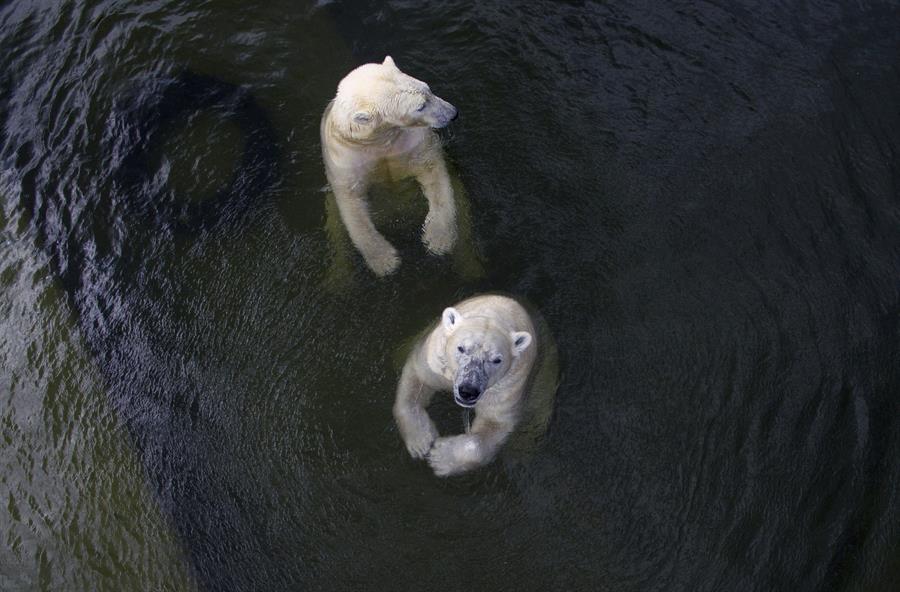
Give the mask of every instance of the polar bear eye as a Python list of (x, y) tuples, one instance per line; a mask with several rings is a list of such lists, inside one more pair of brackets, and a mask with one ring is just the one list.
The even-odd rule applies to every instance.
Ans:
[(465, 353), (465, 350), (463, 346), (461, 345), (460, 344), (457, 348), (457, 351), (460, 353)]
[(496, 359), (495, 357), (492, 361), (493, 364), (498, 365), (502, 363), (502, 358), (498, 357)]
[(427, 104), (427, 101), (423, 101), (420, 106), (415, 110), (418, 112), (423, 112)]

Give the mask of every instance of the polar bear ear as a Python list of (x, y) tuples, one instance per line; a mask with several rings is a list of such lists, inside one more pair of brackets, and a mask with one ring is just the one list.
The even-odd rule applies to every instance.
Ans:
[(532, 336), (530, 333), (523, 331), (518, 332), (513, 332), (511, 335), (513, 346), (513, 355), (518, 356), (528, 348), (532, 341)]
[(442, 323), (445, 330), (448, 334), (452, 333), (458, 326), (463, 317), (454, 307), (448, 307), (443, 311), (442, 318)]
[(360, 110), (353, 113), (351, 117), (353, 123), (357, 125), (368, 125), (373, 119), (373, 114), (369, 111), (364, 110)]
[(384, 60), (383, 63), (384, 66), (397, 70), (399, 70), (398, 69), (394, 61), (391, 56), (387, 55)]

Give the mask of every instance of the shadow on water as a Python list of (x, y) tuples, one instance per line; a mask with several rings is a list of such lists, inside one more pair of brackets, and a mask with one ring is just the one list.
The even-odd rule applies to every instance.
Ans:
[[(128, 109), (139, 114), (138, 124), (127, 127), (132, 145), (124, 157), (118, 174), (120, 181), (115, 190), (119, 194), (127, 216), (133, 224), (190, 237), (198, 236), (204, 231), (220, 226), (230, 218), (240, 218), (260, 203), (276, 180), (279, 160), (275, 132), (266, 115), (247, 90), (209, 76), (186, 71), (166, 84), (159, 97), (147, 108)], [(147, 163), (149, 147), (160, 144), (161, 132), (199, 111), (211, 111), (223, 119), (234, 122), (243, 134), (243, 153), (227, 186), (205, 199), (194, 200), (145, 189), (156, 170)], [(147, 100), (145, 93), (135, 93), (139, 100)]]
[[(186, 377), (190, 360), (178, 356), (167, 365), (168, 350), (176, 343), (172, 301), (161, 293), (170, 288), (145, 262), (159, 252), (158, 242), (186, 241), (189, 245), (223, 233), (230, 236), (267, 197), (278, 177), (279, 153), (271, 123), (247, 90), (212, 77), (188, 71), (161, 83), (157, 92), (142, 89), (136, 96), (144, 103), (125, 109), (124, 138), (117, 138), (109, 154), (122, 154), (120, 167), (109, 172), (114, 180), (108, 198), (88, 202), (93, 209), (84, 228), (67, 227), (67, 220), (49, 215), (66, 211), (66, 203), (37, 203), (25, 193), (24, 207), (33, 214), (38, 237), (51, 256), (51, 266), (60, 278), (85, 340), (107, 377), (113, 403), (132, 436), (162, 504), (193, 558), (200, 579), (209, 589), (234, 589), (238, 580), (225, 566), (210, 567), (209, 549), (216, 549), (215, 557), (226, 557), (227, 551), (259, 536), (256, 523), (216, 473), (216, 459), (221, 443), (213, 434), (197, 426), (201, 419), (201, 396)], [(149, 155), (168, 126), (200, 111), (212, 111), (223, 119), (236, 122), (244, 136), (243, 153), (228, 185), (196, 201), (152, 185), (158, 170)], [(54, 243), (53, 236), (68, 236)]]
[[(148, 481), (190, 561), (198, 588), (211, 590), (352, 589), (782, 590), (887, 590), (900, 576), (899, 364), (900, 354), (900, 160), (900, 37), (892, 4), (775, 6), (562, 2), (446, 2), (428, 6), (398, 2), (185, 6), (116, 9), (105, 3), (3, 7), (0, 106), (4, 238), (19, 233), (43, 249), (68, 298), (74, 323), (103, 373), (112, 403), (140, 456)], [(337, 291), (322, 291), (330, 251), (318, 140), (318, 117), (344, 72), (386, 54), (462, 108), (447, 137), (447, 151), (471, 200), (472, 250), (483, 258), (484, 277), (460, 279), (447, 261), (424, 256), (416, 226), (385, 210), (382, 221), (404, 256), (399, 273), (386, 281), (370, 277), (352, 251), (343, 262), (354, 278)], [(403, 346), (453, 301), (486, 289), (521, 295), (541, 311), (557, 343), (562, 374), (549, 433), (526, 455), (513, 449), (488, 468), (457, 479), (438, 480), (404, 453), (389, 411)], [(447, 429), (461, 429), (458, 410), (439, 400), (434, 411)], [(20, 581), (39, 581), (44, 571), (23, 566)], [(39, 465), (50, 452), (38, 449), (23, 464)], [(3, 284), (17, 269), (0, 269)]]

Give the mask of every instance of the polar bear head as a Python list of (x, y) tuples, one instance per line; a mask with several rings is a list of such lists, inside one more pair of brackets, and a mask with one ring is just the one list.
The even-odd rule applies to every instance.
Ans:
[(455, 308), (447, 307), (442, 314), (442, 324), (446, 339), (443, 355), (449, 372), (452, 376), (454, 400), (460, 406), (469, 408), (475, 406), (484, 392), (499, 381), (509, 372), (515, 361), (532, 343), (532, 335), (526, 331), (515, 331), (504, 328), (492, 318), (481, 316), (464, 316)]
[(400, 128), (422, 127), (441, 128), (457, 117), (458, 111), (453, 105), (433, 94), (427, 84), (400, 71), (391, 57), (387, 56), (381, 64), (373, 63), (363, 65), (350, 72), (339, 84), (332, 110), (332, 120), (337, 128), (346, 138), (354, 140), (366, 140)]

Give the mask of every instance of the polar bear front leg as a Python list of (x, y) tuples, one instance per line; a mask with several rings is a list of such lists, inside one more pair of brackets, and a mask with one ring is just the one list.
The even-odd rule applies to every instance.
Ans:
[(452, 250), (457, 239), (456, 208), (452, 186), (442, 156), (417, 175), (417, 179), (429, 204), (429, 210), (424, 222), (422, 240), (429, 251), (438, 255), (446, 254)]
[(426, 385), (417, 377), (414, 366), (415, 354), (415, 349), (404, 366), (398, 386), (393, 412), (399, 431), (408, 451), (413, 458), (420, 459), (425, 457), (438, 435), (437, 429), (425, 410), (435, 390)]
[(400, 262), (396, 249), (376, 229), (370, 217), (365, 195), (365, 186), (352, 189), (333, 187), (336, 202), (343, 222), (353, 243), (362, 255), (370, 269), (378, 276), (385, 276), (396, 270)]
[(443, 477), (459, 474), (486, 464), (492, 460), (512, 431), (512, 426), (488, 420), (480, 420), (477, 416), (470, 433), (451, 437), (438, 437), (428, 455), (428, 461), (436, 476)]

